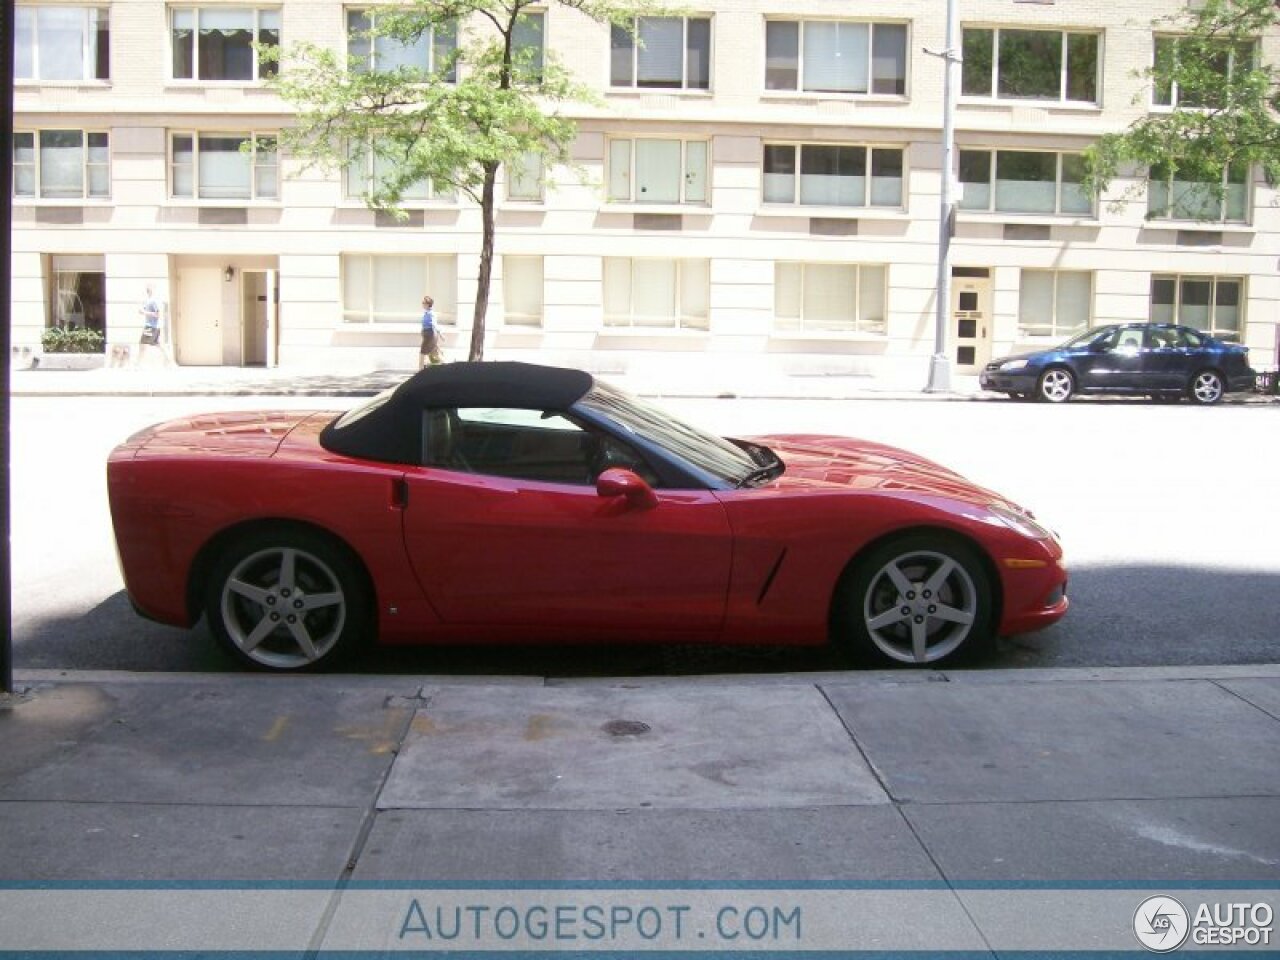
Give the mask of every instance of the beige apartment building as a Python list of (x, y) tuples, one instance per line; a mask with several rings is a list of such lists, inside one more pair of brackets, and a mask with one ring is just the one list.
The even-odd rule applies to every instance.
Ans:
[[(849, 374), (923, 386), (934, 347), (943, 96), (943, 0), (718, 0), (690, 5), (685, 16), (641, 19), (643, 45), (552, 2), (537, 14), (523, 40), (552, 50), (601, 96), (598, 104), (564, 109), (579, 119), (575, 170), (510, 169), (502, 180), (487, 356), (572, 364), (607, 373), (663, 372), (708, 381)], [(14, 348), (21, 363), (50, 324), (100, 328), (111, 345), (136, 344), (148, 285), (164, 304), (180, 365), (282, 365), (304, 369), (409, 368), (415, 366), (421, 295), (434, 295), (449, 359), (463, 358), (470, 333), (480, 233), (475, 206), (425, 189), (406, 199), (407, 220), (375, 215), (361, 200), (374, 170), (305, 171), (275, 148), (290, 111), (265, 85), (254, 43), (316, 42), (382, 63), (428, 63), (453, 41), (443, 34), (412, 49), (361, 37), (377, 7), (331, 1), (18, 0), (12, 298)], [(1100, 199), (1080, 189), (1080, 151), (1101, 134), (1177, 102), (1178, 90), (1153, 92), (1140, 74), (1169, 36), (1161, 20), (1182, 7), (1178, 0), (959, 0), (964, 59), (956, 119), (958, 194), (948, 348), (956, 373), (975, 373), (989, 357), (1052, 343), (1089, 324), (1171, 318), (1249, 345), (1255, 367), (1274, 367), (1280, 326), (1280, 208), (1259, 170), (1228, 171), (1226, 198), (1207, 209), (1175, 181), (1147, 191), (1122, 178)], [(1262, 55), (1276, 57), (1278, 38), (1265, 37)], [(1016, 75), (1030, 57), (1041, 69)]]

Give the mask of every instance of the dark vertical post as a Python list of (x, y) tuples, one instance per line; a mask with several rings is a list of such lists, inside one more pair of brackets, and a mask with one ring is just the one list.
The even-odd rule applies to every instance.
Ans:
[(10, 499), (10, 386), (12, 299), (12, 185), (15, 4), (5, 1), (0, 23), (0, 73), (3, 77), (3, 135), (2, 182), (0, 186), (0, 227), (4, 232), (4, 243), (0, 245), (0, 275), (3, 279), (0, 309), (0, 467), (3, 471), (4, 496), (0, 498), (0, 541), (3, 545), (4, 561), (0, 568), (0, 693), (14, 691), (11, 594), (12, 582), (11, 574)]

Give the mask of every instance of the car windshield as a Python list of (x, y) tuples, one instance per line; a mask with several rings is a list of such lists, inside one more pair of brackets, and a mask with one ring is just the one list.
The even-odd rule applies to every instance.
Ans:
[(1085, 330), (1061, 344), (1055, 349), (1062, 350), (1083, 346), (1111, 333), (1114, 327), (1104, 327), (1102, 328), (1090, 328)]
[(694, 466), (726, 482), (736, 484), (758, 473), (762, 468), (778, 461), (767, 451), (757, 457), (747, 448), (684, 423), (661, 410), (598, 381), (591, 391), (577, 402), (576, 406), (598, 413), (629, 432), (675, 454)]

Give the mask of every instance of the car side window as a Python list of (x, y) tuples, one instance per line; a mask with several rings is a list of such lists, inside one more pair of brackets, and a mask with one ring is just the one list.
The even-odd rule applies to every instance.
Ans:
[(423, 465), (471, 473), (539, 482), (580, 485), (593, 485), (601, 472), (611, 467), (625, 467), (636, 472), (650, 484), (657, 486), (657, 477), (638, 453), (603, 432), (583, 426), (559, 412), (513, 408), (464, 408), (426, 409), (423, 418)]
[(1142, 348), (1143, 332), (1140, 328), (1122, 328), (1119, 332), (1114, 348), (1117, 352), (1126, 353), (1136, 353)]

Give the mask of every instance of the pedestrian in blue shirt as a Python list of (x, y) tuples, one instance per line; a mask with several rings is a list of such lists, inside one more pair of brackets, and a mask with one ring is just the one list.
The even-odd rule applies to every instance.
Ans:
[(439, 347), (438, 333), (436, 329), (433, 308), (434, 302), (432, 297), (428, 295), (423, 298), (422, 334), (419, 369), (425, 368), (429, 364), (439, 364), (444, 361)]

